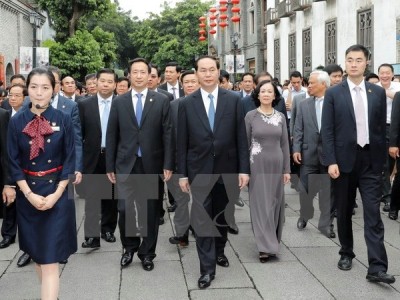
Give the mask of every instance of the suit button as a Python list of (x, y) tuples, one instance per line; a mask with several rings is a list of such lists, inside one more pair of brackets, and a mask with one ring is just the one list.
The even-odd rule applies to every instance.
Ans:
[(51, 163), (53, 161), (49, 160), (48, 159), (48, 163)]
[(49, 180), (49, 183), (52, 183), (53, 181), (54, 180)]
[(36, 163), (34, 162), (32, 162), (32, 165), (36, 165)]
[(50, 143), (51, 141), (51, 139), (47, 139), (47, 143)]
[(29, 141), (29, 144), (32, 145), (32, 141)]
[(36, 183), (37, 182), (32, 182), (32, 185), (35, 185)]

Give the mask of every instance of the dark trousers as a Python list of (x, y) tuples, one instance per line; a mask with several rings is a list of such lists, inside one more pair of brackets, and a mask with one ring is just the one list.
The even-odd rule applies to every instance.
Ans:
[(319, 207), (321, 212), (318, 225), (318, 229), (322, 232), (326, 233), (332, 223), (333, 219), (331, 215), (331, 208), (332, 204), (331, 197), (330, 178), (327, 172), (327, 168), (320, 164), (316, 165), (301, 165), (300, 170), (300, 180), (301, 184), (299, 185), (300, 193), (300, 217), (306, 221), (313, 218), (314, 214), (313, 200), (318, 192)]
[(387, 153), (386, 162), (382, 178), (383, 182), (382, 189), (382, 201), (386, 203), (390, 203), (391, 201), (391, 191), (390, 176), (392, 173), (394, 168), (395, 162), (395, 160), (390, 156), (388, 152), (389, 146), (389, 138), (390, 124), (386, 124), (386, 145)]
[(341, 172), (339, 177), (333, 181), (335, 198), (337, 207), (337, 223), (339, 239), (341, 246), (339, 254), (348, 256), (354, 258), (353, 245), (352, 218), (352, 212), (354, 205), (354, 193), (358, 186), (360, 192), (363, 204), (364, 226), (364, 235), (367, 247), (369, 267), (368, 272), (373, 273), (381, 271), (387, 271), (388, 260), (384, 244), (384, 227), (380, 213), (380, 202), (382, 187), (381, 173), (372, 171), (370, 162), (371, 158), (368, 150), (357, 150), (356, 161), (353, 170), (349, 173), (345, 173)]
[(400, 208), (400, 158), (397, 158), (396, 161), (396, 165), (398, 166), (398, 170), (394, 178), (391, 194), (390, 210), (393, 211), (398, 211)]
[[(118, 215), (118, 203), (114, 196), (114, 187), (108, 179), (106, 175), (105, 160), (105, 153), (102, 153), (100, 156), (93, 174), (86, 174), (83, 182), (85, 193), (85, 220), (84, 224), (85, 234), (85, 238), (94, 237), (99, 237), (100, 232), (103, 233), (110, 232), (114, 233), (117, 225)], [(99, 219), (101, 224), (101, 228), (99, 228)]]
[[(197, 250), (200, 262), (200, 271), (201, 275), (210, 274), (215, 274), (217, 257), (224, 254), (224, 250), (227, 239), (227, 222), (226, 218), (230, 219), (230, 214), (226, 212), (226, 207), (230, 200), (235, 202), (238, 196), (238, 189), (233, 188), (235, 183), (237, 185), (237, 175), (235, 175), (232, 182), (226, 177), (223, 184), (220, 180), (214, 184), (208, 195), (205, 191), (210, 189), (198, 186), (191, 185), (192, 198), (193, 200), (191, 212), (191, 223), (195, 233)], [(229, 198), (227, 193), (230, 193)]]
[(120, 216), (118, 221), (120, 232), (121, 242), (126, 251), (138, 252), (138, 257), (142, 260), (147, 257), (152, 259), (156, 256), (155, 252), (158, 236), (160, 212), (159, 208), (163, 198), (163, 189), (164, 185), (162, 179), (157, 174), (145, 175), (142, 159), (138, 157), (131, 172), (132, 175), (125, 181), (121, 182), (117, 185), (119, 198), (118, 204), (118, 208)]
[(7, 206), (3, 203), (3, 220), (1, 228), (1, 234), (3, 238), (8, 237), (12, 239), (16, 238), (17, 229), (16, 210), (16, 206), (15, 202)]
[(190, 220), (189, 207), (190, 197), (188, 193), (183, 193), (179, 185), (179, 177), (183, 177), (176, 174), (174, 174), (168, 183), (168, 189), (169, 193), (173, 194), (175, 200), (174, 200), (177, 206), (175, 212), (173, 221), (175, 226), (176, 235), (180, 237), (183, 236), (188, 236), (188, 233), (190, 224)]

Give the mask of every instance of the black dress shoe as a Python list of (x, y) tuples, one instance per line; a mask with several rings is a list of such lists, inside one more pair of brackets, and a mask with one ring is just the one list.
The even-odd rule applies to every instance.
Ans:
[(176, 236), (172, 236), (174, 237), (170, 237), (169, 240), (170, 243), (173, 244), (177, 245), (178, 244), (182, 247), (187, 247), (189, 244), (188, 236), (180, 236), (182, 237)]
[(222, 255), (218, 256), (217, 259), (217, 264), (220, 266), (225, 267), (229, 267), (229, 262), (227, 258), (223, 253)]
[(176, 208), (177, 208), (177, 204), (175, 203), (173, 204), (167, 208), (168, 212), (175, 212)]
[(384, 207), (382, 209), (383, 212), (389, 212), (390, 210), (390, 203), (385, 202)]
[(31, 258), (28, 254), (24, 252), (19, 258), (17, 264), (18, 267), (23, 267), (29, 264), (31, 260)]
[(165, 222), (163, 217), (160, 217), (159, 221), (159, 225), (163, 225)]
[(398, 210), (390, 210), (389, 215), (388, 213), (388, 217), (392, 220), (397, 220), (398, 218)]
[(107, 242), (112, 243), (116, 242), (116, 239), (113, 233), (111, 232), (101, 233), (101, 238), (105, 240)]
[(335, 238), (336, 236), (335, 232), (334, 232), (333, 228), (330, 228), (326, 231), (321, 231), (322, 234), (329, 238)]
[(260, 252), (259, 255), (259, 259), (261, 263), (265, 263), (269, 260), (269, 256), (268, 254), (264, 252)]
[(232, 234), (236, 234), (235, 235), (239, 234), (239, 229), (237, 225), (235, 224), (231, 224), (233, 225), (228, 226), (228, 232)]
[(342, 255), (338, 263), (338, 268), (346, 271), (351, 269), (352, 267), (352, 258), (348, 256)]
[(352, 215), (355, 215), (356, 211), (355, 212), (355, 208), (353, 208)]
[(147, 257), (143, 259), (142, 264), (143, 269), (147, 271), (150, 271), (154, 269), (154, 264), (152, 260), (149, 258)]
[(82, 248), (99, 248), (100, 246), (100, 238), (87, 238), (82, 244)]
[(380, 282), (384, 283), (391, 284), (395, 282), (395, 277), (383, 271), (382, 271), (375, 273), (371, 274), (367, 274), (366, 278), (368, 281), (375, 282)]
[(206, 274), (200, 277), (198, 281), (198, 286), (201, 290), (202, 289), (206, 288), (210, 286), (212, 280), (214, 280), (215, 276), (216, 275)]
[(60, 264), (67, 264), (68, 263), (68, 259), (64, 260), (63, 260), (58, 263)]
[(133, 259), (134, 253), (133, 251), (127, 251), (122, 255), (121, 259), (120, 264), (122, 267), (126, 267), (127, 266), (131, 263)]
[(300, 230), (303, 230), (307, 225), (307, 221), (306, 221), (302, 218), (300, 217), (298, 220), (297, 224), (297, 228)]
[(2, 241), (0, 243), (0, 249), (9, 247), (11, 244), (15, 243), (15, 236), (14, 238), (8, 237), (4, 237)]

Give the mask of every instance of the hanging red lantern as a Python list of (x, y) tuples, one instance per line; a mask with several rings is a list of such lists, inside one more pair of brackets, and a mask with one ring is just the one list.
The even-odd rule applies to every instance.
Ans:
[(198, 33), (201, 35), (203, 35), (207, 32), (203, 29), (202, 29), (198, 31), (200, 32)]
[(206, 24), (205, 23), (201, 23), (200, 22), (199, 27), (204, 28), (206, 27)]
[(210, 20), (216, 20), (217, 16), (215, 15), (211, 15), (210, 18)]
[(199, 37), (199, 41), (201, 41), (201, 42), (206, 40), (206, 37), (202, 35), (202, 36)]
[(210, 28), (211, 26), (212, 28), (217, 26), (217, 23), (215, 22), (213, 22), (209, 24)]
[(219, 2), (220, 6), (225, 5), (229, 2), (226, 0), (220, 0)]
[(204, 22), (206, 19), (206, 17), (202, 16), (200, 18), (199, 16), (199, 21), (202, 22)]
[(226, 12), (227, 11), (227, 7), (225, 6), (221, 6), (219, 9), (220, 12)]
[(233, 12), (231, 13), (240, 13), (240, 8), (235, 6), (236, 7), (232, 7), (231, 11)]
[(220, 20), (225, 20), (229, 17), (225, 14), (221, 14), (219, 17)]
[(209, 9), (209, 12), (215, 14), (213, 13), (217, 12), (217, 9), (214, 7), (213, 7)]
[(231, 21), (234, 23), (240, 22), (240, 17), (239, 16), (235, 16), (231, 18)]
[(220, 22), (219, 25), (221, 28), (224, 28), (228, 26), (229, 25), (225, 22)]
[(213, 35), (216, 34), (216, 30), (214, 29), (212, 29), (208, 32)]
[(240, 0), (231, 0), (231, 3), (235, 5), (240, 3)]

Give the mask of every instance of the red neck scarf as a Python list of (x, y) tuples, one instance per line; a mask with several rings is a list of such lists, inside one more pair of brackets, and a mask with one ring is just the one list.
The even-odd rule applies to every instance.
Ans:
[(26, 125), (22, 132), (29, 136), (31, 139), (30, 156), (30, 160), (35, 159), (39, 154), (41, 148), (44, 152), (44, 136), (48, 135), (53, 133), (53, 130), (50, 125), (48, 121), (42, 116), (36, 115), (34, 119)]

